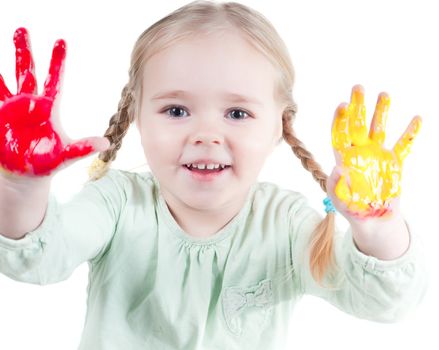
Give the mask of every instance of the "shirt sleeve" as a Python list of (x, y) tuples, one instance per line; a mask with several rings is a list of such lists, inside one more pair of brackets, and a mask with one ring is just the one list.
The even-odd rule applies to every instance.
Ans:
[(324, 299), (343, 311), (360, 318), (381, 322), (394, 322), (402, 318), (418, 305), (425, 293), (427, 285), (427, 274), (424, 260), (418, 238), (410, 231), (410, 244), (408, 250), (399, 258), (392, 260), (380, 260), (374, 257), (363, 254), (355, 245), (350, 227), (344, 235), (339, 230), (335, 230), (334, 240), (337, 269), (328, 278), (324, 279), (324, 287), (318, 284), (311, 275), (309, 264), (310, 238), (314, 230), (323, 218), (315, 210), (308, 206), (305, 198), (301, 198), (292, 205), (289, 217), (293, 261), (300, 286), (301, 293), (313, 295)]
[(14, 280), (41, 285), (59, 282), (68, 278), (77, 266), (86, 261), (96, 262), (104, 255), (111, 242), (112, 237), (115, 231), (123, 199), (123, 193), (115, 180), (116, 172), (111, 169), (105, 176), (96, 181), (86, 183), (81, 190), (66, 203), (60, 203), (51, 192), (43, 221), (38, 228), (29, 232), (20, 240), (13, 240), (0, 234), (0, 272)]

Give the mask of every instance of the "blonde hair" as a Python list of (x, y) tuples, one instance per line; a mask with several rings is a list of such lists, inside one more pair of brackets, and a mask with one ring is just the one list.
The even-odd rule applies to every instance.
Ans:
[[(309, 171), (325, 193), (327, 176), (304, 145), (295, 135), (292, 125), (296, 114), (297, 108), (292, 96), (292, 89), (294, 81), (294, 70), (287, 48), (272, 24), (260, 13), (239, 3), (231, 2), (218, 3), (211, 1), (193, 1), (168, 15), (152, 25), (143, 32), (137, 40), (132, 52), (129, 73), (129, 81), (123, 89), (117, 111), (110, 119), (109, 126), (104, 135), (108, 138), (111, 144), (110, 148), (100, 153), (90, 168), (89, 173), (90, 180), (96, 180), (105, 174), (121, 146), (123, 137), (140, 110), (142, 91), (142, 69), (145, 63), (152, 55), (181, 40), (199, 35), (203, 35), (233, 28), (239, 30), (249, 42), (271, 62), (278, 72), (276, 95), (280, 103), (285, 106), (282, 114), (283, 132), (283, 138), (291, 147), (294, 153), (301, 161), (304, 168)], [(329, 213), (316, 229), (312, 236), (309, 266), (315, 280), (321, 283), (328, 269), (335, 267), (333, 251), (334, 213)]]

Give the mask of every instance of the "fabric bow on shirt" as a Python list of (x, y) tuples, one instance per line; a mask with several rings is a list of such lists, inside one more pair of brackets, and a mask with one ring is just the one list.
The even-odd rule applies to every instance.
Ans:
[[(267, 308), (273, 304), (273, 297), (271, 280), (263, 280), (258, 285), (245, 288), (239, 287), (230, 287), (225, 289), (222, 299), (225, 318), (229, 329), (236, 335), (241, 335), (242, 331), (243, 320), (242, 319), (245, 315), (245, 310), (256, 309), (257, 312), (251, 315), (252, 322), (256, 322), (261, 324), (265, 322)], [(259, 313), (257, 309), (261, 309)]]

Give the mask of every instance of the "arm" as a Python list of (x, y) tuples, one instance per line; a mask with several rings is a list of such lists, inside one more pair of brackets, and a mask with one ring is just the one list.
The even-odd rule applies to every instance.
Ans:
[(29, 179), (17, 177), (13, 178), (3, 174), (0, 169), (0, 234), (11, 239), (20, 239), (28, 232), (38, 227), (42, 222), (47, 206), (49, 194), (51, 179), (47, 177)]
[[(73, 142), (61, 128), (57, 111), (58, 100), (67, 46), (63, 40), (58, 40), (54, 46), (48, 75), (41, 95), (37, 95), (37, 86), (28, 33), (23, 27), (15, 31), (17, 94), (12, 95), (0, 75), (0, 271), (15, 279), (37, 283), (46, 283), (64, 278), (82, 261), (94, 256), (96, 249), (108, 240), (110, 228), (100, 223), (101, 218), (97, 218), (98, 225), (87, 230), (83, 226), (92, 222), (91, 212), (107, 220), (109, 226), (115, 223), (98, 210), (103, 200), (97, 194), (91, 195), (93, 186), (88, 186), (83, 195), (71, 203), (75, 209), (60, 210), (55, 199), (49, 200), (50, 181), (55, 172), (77, 160), (94, 152), (105, 150), (109, 145), (107, 138), (93, 137)], [(85, 232), (91, 235), (89, 244), (86, 236), (80, 236)], [(90, 202), (76, 205), (89, 196)], [(73, 228), (80, 228), (81, 232), (77, 233)]]
[(73, 161), (97, 151), (101, 151), (109, 147), (108, 140), (96, 137), (74, 142), (66, 136), (59, 122), (57, 107), (66, 52), (66, 43), (62, 40), (58, 40), (55, 44), (53, 49), (49, 72), (41, 95), (37, 95), (37, 84), (34, 71), (35, 70), (28, 32), (23, 28), (18, 28), (14, 35), (14, 41), (16, 48), (16, 63), (17, 95), (11, 93), (0, 75), (0, 233), (14, 239), (19, 239), (27, 232), (37, 227), (42, 221), (47, 205), (51, 179), (56, 171), (71, 164)]
[(410, 241), (410, 235), (406, 224), (401, 213), (395, 211), (390, 217), (373, 219), (365, 221), (358, 221), (351, 223), (351, 231), (357, 248), (366, 255), (370, 255), (382, 260), (393, 260), (403, 255), (409, 247)]
[(17, 240), (8, 238), (0, 235), (0, 272), (15, 280), (42, 285), (61, 281), (67, 279), (78, 265), (86, 261), (97, 262), (105, 253), (111, 244), (111, 240), (115, 231), (124, 196), (120, 182), (123, 181), (117, 171), (110, 170), (107, 174), (99, 180), (85, 184), (81, 190), (66, 203), (61, 203), (50, 193), (47, 209), (42, 223), (34, 230), (29, 232), (21, 239)]
[(414, 139), (420, 130), (421, 120), (418, 116), (413, 118), (406, 131), (395, 145), (392, 150), (385, 149), (383, 145), (385, 140), (385, 129), (390, 100), (389, 96), (385, 93), (381, 93), (378, 98), (375, 111), (369, 132), (366, 126), (366, 122), (363, 87), (356, 85), (352, 90), (350, 105), (342, 103), (337, 109), (334, 118), (332, 129), (332, 141), (336, 162), (336, 166), (327, 181), (327, 191), (337, 209), (350, 223), (353, 236), (357, 248), (364, 253), (385, 260), (392, 260), (402, 255), (407, 249), (409, 245), (409, 234), (399, 208), (401, 175), (403, 162), (410, 150)]
[[(303, 270), (302, 283), (303, 291), (323, 297), (346, 311), (361, 317), (385, 321), (396, 319), (418, 303), (425, 290), (426, 280), (422, 258), (415, 243), (415, 236), (409, 231), (399, 210), (400, 184), (403, 160), (407, 155), (420, 128), (421, 120), (418, 116), (414, 118), (405, 132), (391, 151), (383, 147), (385, 136), (385, 126), (390, 100), (387, 94), (383, 93), (379, 95), (369, 133), (366, 124), (363, 88), (358, 85), (352, 89), (351, 102), (347, 104), (343, 103), (336, 109), (332, 129), (332, 141), (337, 166), (327, 180), (327, 191), (339, 213), (343, 215), (350, 224), (350, 228), (343, 239), (339, 233), (335, 239), (335, 256), (339, 269), (333, 275), (327, 276), (327, 282), (335, 288), (331, 291), (320, 288), (309, 278), (306, 263), (300, 251), (296, 252)], [(309, 217), (308, 222), (301, 222), (300, 215), (296, 222), (307, 237), (313, 230), (320, 219), (308, 209), (303, 210)], [(308, 248), (304, 242), (297, 244), (306, 252)]]
[(337, 265), (335, 272), (327, 277), (324, 281), (326, 288), (321, 286), (313, 279), (309, 267), (309, 241), (311, 234), (322, 218), (315, 210), (308, 206), (304, 199), (293, 204), (289, 214), (290, 222), (291, 248), (301, 292), (322, 298), (329, 302), (341, 310), (356, 317), (383, 322), (393, 322), (402, 318), (417, 306), (425, 294), (427, 283), (427, 275), (419, 240), (414, 232), (408, 230), (410, 237), (410, 244), (407, 250), (400, 256), (391, 260), (382, 260), (362, 252), (357, 248), (354, 242), (351, 227), (345, 234), (336, 229), (334, 240), (334, 252)]

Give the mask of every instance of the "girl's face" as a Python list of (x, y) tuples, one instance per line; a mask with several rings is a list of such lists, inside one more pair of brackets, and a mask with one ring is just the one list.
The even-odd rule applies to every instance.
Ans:
[[(139, 117), (136, 121), (147, 161), (152, 172), (159, 181), (164, 196), (171, 196), (191, 208), (202, 210), (215, 209), (233, 203), (234, 199), (244, 197), (257, 178), (266, 158), (276, 145), (282, 134), (282, 108), (274, 99), (275, 69), (267, 59), (235, 32), (228, 31), (182, 41), (152, 56), (144, 65), (143, 92)], [(201, 170), (191, 171), (185, 165), (191, 163), (211, 163), (231, 166), (213, 176), (200, 174)]]

